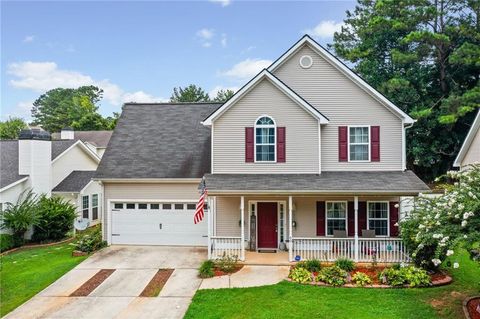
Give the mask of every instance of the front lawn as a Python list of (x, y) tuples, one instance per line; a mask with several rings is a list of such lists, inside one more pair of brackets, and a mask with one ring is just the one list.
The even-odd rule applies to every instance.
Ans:
[(282, 282), (276, 285), (255, 288), (206, 290), (200, 290), (195, 295), (185, 318), (359, 318), (464, 318), (461, 306), (462, 300), (468, 295), (478, 294), (480, 290), (480, 268), (478, 264), (470, 260), (466, 252), (462, 251), (458, 256), (454, 256), (451, 260), (460, 262), (460, 269), (449, 269), (454, 279), (453, 284), (444, 287), (411, 289), (332, 288), (303, 285), (287, 282)]
[(17, 307), (48, 286), (85, 259), (87, 257), (72, 257), (73, 246), (66, 243), (62, 244), (45, 247), (33, 248), (17, 251), (1, 257), (0, 274), (1, 299), (0, 316), (3, 316)]

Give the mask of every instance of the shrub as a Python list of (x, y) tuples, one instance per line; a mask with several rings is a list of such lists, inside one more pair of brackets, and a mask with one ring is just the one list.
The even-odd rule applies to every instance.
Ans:
[(412, 266), (404, 267), (399, 269), (389, 268), (384, 269), (379, 275), (379, 277), (382, 282), (392, 286), (402, 286), (407, 284), (411, 287), (417, 287), (426, 286), (430, 285), (431, 281), (430, 277), (426, 271), (422, 269)]
[(6, 208), (2, 211), (1, 229), (9, 229), (12, 231), (15, 242), (18, 242), (20, 245), (24, 243), (24, 236), (27, 230), (38, 223), (39, 219), (36, 209), (37, 203), (37, 196), (30, 190), (20, 194), (16, 204), (8, 202), (6, 204)]
[(333, 266), (327, 267), (322, 269), (319, 273), (317, 277), (317, 281), (321, 281), (333, 286), (340, 286), (344, 285), (347, 281), (348, 273), (344, 270), (335, 265)]
[(223, 257), (217, 261), (217, 264), (218, 268), (226, 273), (232, 273), (235, 269), (237, 262), (237, 256), (233, 256), (227, 255), (224, 253)]
[(301, 261), (296, 264), (296, 268), (303, 268), (309, 271), (310, 272), (319, 272), (321, 268), (321, 263), (319, 260), (315, 259), (313, 259), (309, 260)]
[(295, 267), (290, 270), (289, 277), (293, 280), (291, 281), (297, 282), (303, 284), (308, 283), (312, 281), (312, 276), (310, 272), (306, 269), (301, 267)]
[(95, 227), (93, 231), (82, 236), (81, 237), (74, 245), (75, 245), (75, 249), (83, 252), (90, 253), (102, 248), (106, 246), (107, 245), (106, 241), (102, 240), (101, 228), (99, 227)]
[(474, 164), (468, 169), (458, 172), (448, 172), (447, 177), (455, 183), (442, 195), (437, 197), (419, 196), (415, 201), (414, 209), (400, 223), (401, 236), (416, 265), (428, 269), (437, 269), (448, 256), (453, 254), (453, 250), (460, 246), (468, 251), (474, 248), (480, 241), (480, 189), (480, 164)]
[(39, 221), (34, 227), (34, 232), (32, 238), (35, 241), (58, 240), (65, 238), (67, 234), (73, 227), (73, 222), (76, 217), (76, 207), (61, 197), (51, 197), (41, 196), (41, 197), (37, 205), (37, 212), (39, 216)]
[(199, 269), (199, 277), (202, 278), (210, 278), (214, 276), (214, 272), (213, 270), (215, 265), (213, 261), (211, 260), (205, 260), (201, 265)]
[(0, 252), (3, 252), (11, 249), (16, 247), (17, 246), (16, 244), (13, 236), (9, 234), (0, 234)]
[(355, 265), (353, 261), (347, 258), (340, 258), (335, 261), (335, 265), (340, 268), (348, 272), (352, 271), (355, 269)]
[(366, 274), (362, 272), (356, 272), (352, 277), (352, 281), (358, 286), (362, 287), (366, 285), (370, 285), (372, 282), (371, 278)]

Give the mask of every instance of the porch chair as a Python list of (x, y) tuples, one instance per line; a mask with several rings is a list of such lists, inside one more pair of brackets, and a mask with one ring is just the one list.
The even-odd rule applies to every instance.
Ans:
[[(342, 255), (347, 252), (342, 250), (347, 249), (347, 248), (340, 244), (334, 242), (332, 246), (332, 251), (338, 255)], [(333, 238), (348, 238), (347, 236), (347, 232), (344, 230), (333, 230)]]
[(333, 238), (347, 238), (347, 232), (344, 230), (333, 230)]
[(375, 238), (375, 230), (370, 230), (362, 229), (362, 238)]

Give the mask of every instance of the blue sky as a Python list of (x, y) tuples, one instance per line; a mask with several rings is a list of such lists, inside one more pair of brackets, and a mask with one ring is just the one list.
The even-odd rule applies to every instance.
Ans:
[(330, 43), (333, 32), (339, 28), (345, 16), (345, 10), (354, 8), (355, 1), (279, 2), (261, 2), (226, 0), (217, 1), (177, 2), (1, 2), (1, 8), (1, 117), (20, 116), (29, 119), (31, 104), (41, 93), (56, 87), (75, 87), (92, 84), (103, 88), (105, 92), (99, 111), (106, 116), (120, 109), (124, 101), (150, 102), (168, 100), (174, 87), (185, 86), (191, 83), (199, 85), (212, 94), (220, 88), (239, 88), (257, 72), (277, 58), (305, 33), (309, 33), (322, 44)]

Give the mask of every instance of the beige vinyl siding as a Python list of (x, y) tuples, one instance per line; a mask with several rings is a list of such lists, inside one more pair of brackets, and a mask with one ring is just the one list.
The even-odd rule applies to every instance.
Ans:
[[(354, 196), (320, 196), (300, 197), (293, 197), (293, 208), (292, 216), (297, 226), (292, 231), (294, 237), (317, 237), (316, 232), (316, 201), (341, 201), (354, 202)], [(241, 236), (239, 223), (240, 217), (240, 197), (225, 197), (217, 196), (216, 201), (217, 205), (216, 210), (216, 236)], [(258, 197), (250, 196), (244, 198), (245, 202), (245, 238), (247, 242), (250, 237), (249, 230), (250, 228), (249, 217), (251, 213), (249, 202), (254, 201), (260, 202), (279, 201), (285, 202), (286, 234), (285, 240), (288, 239), (289, 220), (288, 209), (288, 197)], [(399, 201), (399, 197), (393, 196), (359, 196), (359, 201)]]
[(93, 160), (90, 156), (86, 154), (84, 150), (78, 145), (64, 153), (56, 159), (52, 166), (52, 182), (53, 188), (56, 186), (64, 179), (73, 171), (78, 170), (88, 170), (93, 171), (97, 169), (98, 163)]
[[(375, 99), (346, 76), (315, 52), (306, 44), (273, 73), (326, 116), (330, 120), (329, 124), (322, 126), (321, 137), (321, 157), (322, 171), (349, 170), (402, 170), (402, 122), (400, 118)], [(380, 125), (380, 162), (338, 162), (338, 126), (347, 126), (350, 125)], [(301, 68), (298, 61), (302, 55), (311, 55), (314, 64), (308, 69)]]
[[(104, 201), (105, 213), (109, 208), (107, 203), (111, 200), (132, 200), (159, 201), (163, 200), (167, 201), (184, 200), (191, 200), (195, 202), (199, 199), (198, 185), (201, 179), (192, 183), (112, 183), (104, 182)], [(109, 225), (108, 212), (103, 215), (103, 221), (104, 225)], [(107, 227), (103, 227), (104, 237), (105, 239), (107, 236)]]
[[(273, 85), (268, 79), (264, 79), (241, 99), (217, 119), (213, 124), (213, 173), (318, 173), (319, 169), (318, 156), (318, 122), (315, 118)], [(257, 118), (263, 115), (268, 115), (274, 119), (277, 126), (286, 127), (286, 163), (245, 163), (245, 127), (253, 127)]]
[(462, 168), (466, 166), (470, 165), (474, 163), (479, 163), (480, 161), (480, 129), (478, 130), (477, 130), (476, 134), (466, 154), (465, 155), (461, 165)]

